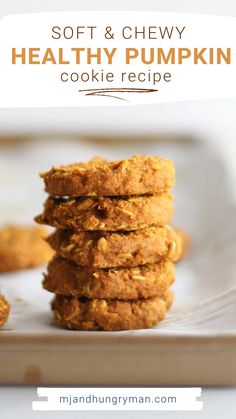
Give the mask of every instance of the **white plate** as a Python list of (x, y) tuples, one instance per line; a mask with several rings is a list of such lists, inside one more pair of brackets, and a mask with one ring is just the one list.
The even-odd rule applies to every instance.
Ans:
[(2, 195), (0, 209), (2, 216), (1, 221), (30, 221), (35, 214), (40, 213), (45, 196), (42, 192), (43, 187), (36, 172), (48, 169), (51, 165), (87, 159), (95, 155), (100, 155), (114, 159), (133, 154), (145, 154), (166, 156), (174, 160), (177, 173), (177, 183), (174, 191), (176, 210), (174, 225), (187, 229), (191, 236), (191, 247), (185, 260), (177, 265), (177, 280), (174, 286), (175, 302), (165, 321), (153, 329), (122, 332), (77, 332), (60, 329), (53, 324), (49, 304), (52, 295), (41, 289), (42, 268), (0, 276), (1, 289), (13, 306), (9, 321), (0, 334), (0, 383), (82, 384), (127, 385), (199, 385), (236, 384), (236, 241), (235, 210), (227, 171), (223, 160), (212, 147), (198, 141), (144, 142), (141, 143), (122, 143), (104, 144), (74, 141), (23, 143), (4, 149), (0, 157), (0, 172)]

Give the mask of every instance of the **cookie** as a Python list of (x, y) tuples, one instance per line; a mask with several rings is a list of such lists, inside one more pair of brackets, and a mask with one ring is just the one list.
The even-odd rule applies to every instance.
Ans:
[(185, 230), (179, 229), (175, 229), (175, 230), (180, 238), (181, 242), (181, 252), (180, 259), (182, 259), (184, 257), (188, 250), (190, 243), (190, 239), (189, 235)]
[(19, 270), (37, 266), (46, 263), (51, 257), (53, 253), (49, 246), (44, 240), (49, 233), (42, 227), (34, 227), (13, 225), (9, 225), (0, 229), (0, 272), (5, 272)]
[(155, 296), (161, 296), (166, 290), (175, 281), (174, 267), (172, 262), (163, 262), (158, 264), (144, 265), (133, 268), (127, 268), (101, 269), (93, 270), (89, 268), (79, 266), (59, 256), (55, 256), (49, 263), (48, 268), (48, 272), (44, 276), (43, 287), (47, 290), (56, 294), (67, 296), (73, 295), (80, 297), (108, 299), (137, 299), (142, 297), (147, 298)]
[(169, 194), (127, 197), (116, 198), (106, 197), (96, 197), (98, 198), (85, 197), (74, 199), (62, 199), (50, 197), (45, 201), (43, 213), (34, 219), (41, 224), (46, 224), (54, 227), (81, 230), (106, 230), (111, 231), (126, 230), (126, 231), (144, 228), (150, 225), (154, 225), (161, 226), (169, 222), (173, 213), (173, 197)]
[(111, 162), (101, 159), (97, 159), (84, 163), (77, 163), (66, 166), (53, 166), (49, 172), (40, 174), (44, 181), (46, 190), (50, 194), (56, 196), (104, 196), (137, 195), (160, 193), (170, 190), (174, 184), (175, 178), (175, 174), (173, 164), (170, 160), (157, 157), (147, 157), (135, 156), (124, 160)]
[(153, 326), (164, 319), (167, 309), (171, 305), (173, 298), (172, 292), (168, 290), (162, 297), (154, 297), (146, 299), (140, 299), (131, 301), (96, 299), (79, 299), (76, 297), (69, 297), (56, 295), (52, 303), (52, 308), (55, 319), (60, 325), (70, 329), (81, 330), (97, 330), (112, 331), (127, 330), (149, 328)]
[(6, 322), (8, 318), (10, 309), (10, 305), (9, 304), (3, 295), (0, 294), (0, 327), (4, 325)]
[(92, 232), (87, 232), (67, 230), (57, 230), (51, 235), (47, 239), (52, 248), (60, 255), (74, 262), (79, 265), (88, 266), (95, 268), (124, 267), (132, 267), (149, 263), (157, 263), (163, 260), (177, 261), (181, 254), (181, 240), (175, 231), (168, 225), (163, 227), (150, 227), (145, 229), (132, 232), (113, 233), (96, 231)]

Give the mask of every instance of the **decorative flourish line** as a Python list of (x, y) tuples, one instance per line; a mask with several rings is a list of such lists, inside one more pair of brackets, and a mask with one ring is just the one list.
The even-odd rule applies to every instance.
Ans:
[(85, 94), (85, 96), (100, 96), (111, 97), (119, 100), (128, 101), (128, 100), (122, 97), (116, 96), (110, 93), (151, 93), (159, 91), (157, 90), (159, 89), (141, 88), (102, 88), (98, 89), (83, 89), (78, 91)]

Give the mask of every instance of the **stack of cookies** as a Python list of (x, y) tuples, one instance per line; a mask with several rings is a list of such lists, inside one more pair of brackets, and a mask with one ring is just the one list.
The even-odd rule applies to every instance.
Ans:
[(44, 181), (46, 190), (50, 195), (44, 205), (44, 212), (35, 219), (39, 223), (57, 227), (47, 240), (56, 253), (48, 265), (48, 270), (44, 277), (43, 287), (56, 295), (51, 305), (54, 315), (59, 324), (70, 329), (83, 330), (121, 330), (147, 328), (154, 325), (163, 319), (173, 300), (173, 295), (169, 288), (175, 279), (173, 263), (181, 257), (181, 238), (175, 230), (167, 225), (173, 215), (173, 199), (170, 192), (175, 180), (174, 168), (171, 161), (156, 157), (144, 157), (136, 156), (126, 160), (111, 162), (98, 158), (86, 163), (78, 163), (67, 166), (54, 167), (48, 172), (41, 175)]

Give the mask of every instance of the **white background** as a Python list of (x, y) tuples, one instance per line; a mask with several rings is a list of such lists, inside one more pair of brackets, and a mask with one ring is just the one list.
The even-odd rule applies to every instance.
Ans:
[[(234, 167), (234, 154), (231, 150), (235, 143), (236, 120), (235, 116), (236, 98), (215, 100), (195, 101), (126, 107), (79, 108), (17, 109), (0, 109), (0, 134), (10, 135), (33, 132), (74, 133), (95, 135), (100, 134), (109, 138), (115, 135), (140, 134), (149, 135), (174, 132), (175, 133), (200, 136), (205, 139), (226, 144), (226, 149), (229, 159), (229, 163)], [(147, 10), (194, 13), (230, 16), (236, 16), (236, 0), (168, 0), (164, 1), (160, 0), (121, 0), (112, 2), (108, 0), (38, 0), (33, 2), (29, 0), (0, 0), (0, 16), (9, 13), (41, 12), (48, 11), (79, 10)]]
[[(0, 107), (14, 108), (31, 107), (70, 107), (105, 106), (109, 109), (115, 106), (130, 106), (140, 104), (148, 104), (165, 103), (191, 100), (229, 98), (236, 97), (236, 86), (234, 82), (236, 70), (236, 51), (234, 41), (236, 37), (236, 18), (231, 17), (181, 13), (136, 11), (97, 11), (33, 13), (7, 15), (0, 22), (0, 41), (1, 45), (0, 56), (1, 63), (0, 72)], [(178, 64), (176, 51), (174, 65), (156, 64), (156, 53), (153, 64), (145, 65), (140, 56), (140, 50), (145, 44), (145, 58), (149, 58), (150, 50), (156, 51), (156, 46), (164, 48), (165, 53), (171, 48), (177, 51), (187, 47), (191, 52), (191, 57), (184, 59), (182, 65)], [(60, 40), (52, 39), (52, 27), (67, 28), (68, 24), (73, 28), (83, 25), (96, 25), (92, 40), (90, 32), (86, 29), (78, 41), (75, 36), (69, 40), (62, 37)], [(122, 30), (127, 24), (132, 28), (136, 27), (140, 30), (144, 27), (152, 27), (156, 23), (155, 40), (141, 37), (128, 39), (122, 38)], [(43, 58), (45, 53), (50, 46), (56, 64), (47, 61), (43, 66), (39, 65), (33, 66), (29, 64), (29, 48), (39, 47), (39, 64)], [(214, 51), (214, 64), (204, 65), (200, 62), (194, 65), (193, 50), (201, 51), (203, 47), (207, 50), (204, 56), (208, 63), (209, 47)], [(114, 92), (91, 95), (91, 89), (118, 89), (155, 89), (150, 94), (141, 94), (134, 91), (129, 93)], [(229, 66), (223, 61), (220, 65), (216, 64), (215, 50), (221, 47), (225, 53), (230, 48), (231, 62)], [(23, 47), (26, 52), (26, 63), (22, 66), (20, 58), (16, 58), (16, 65), (12, 65), (11, 53), (13, 46), (18, 55)], [(90, 65), (87, 64), (87, 47), (94, 53), (99, 49), (101, 53), (101, 65), (93, 58)], [(130, 64), (126, 66), (125, 53), (130, 49), (136, 48), (138, 57), (131, 59)], [(158, 28), (162, 31), (164, 27), (174, 29), (170, 40), (166, 35), (162, 41)], [(73, 50), (77, 45), (84, 48), (77, 65)], [(138, 80), (129, 80), (128, 74), (134, 73), (144, 75), (145, 83)], [(58, 64), (58, 47), (63, 52), (63, 56), (70, 64)], [(102, 81), (100, 76), (112, 73), (114, 82)], [(113, 53), (112, 63), (109, 64), (104, 48)], [(106, 30), (111, 27), (114, 39), (106, 39)], [(78, 74), (79, 81), (73, 83), (70, 79), (70, 74)], [(168, 83), (162, 78), (165, 74), (170, 75), (171, 79)], [(68, 81), (63, 83), (60, 79), (66, 73)], [(90, 95), (80, 92), (85, 89), (90, 91)], [(93, 72), (97, 76), (95, 81), (92, 76)], [(150, 81), (146, 75), (150, 74)], [(120, 76), (126, 74), (125, 78)]]
[(230, 419), (234, 419), (236, 412), (235, 405), (236, 391), (233, 389), (213, 389), (203, 390), (203, 395), (201, 399), (203, 402), (203, 410), (198, 412), (33, 412), (31, 409), (32, 400), (36, 400), (36, 387), (24, 387), (20, 389), (15, 387), (1, 389), (0, 394), (1, 419), (21, 418), (28, 419), (73, 419), (77, 418), (84, 419), (158, 419)]
[[(51, 109), (37, 110), (0, 110), (0, 133), (27, 132), (37, 130), (49, 132), (48, 131), (73, 132), (86, 133), (90, 126), (90, 133), (102, 132), (108, 134), (144, 133), (149, 134), (164, 131), (195, 133), (213, 141), (224, 142), (230, 160), (234, 164), (234, 151), (236, 120), (235, 115), (236, 99), (221, 100), (192, 102), (187, 103), (144, 106), (139, 106), (130, 108), (94, 109), (89, 110), (72, 108), (55, 110)], [(202, 412), (165, 412), (157, 415), (156, 412), (144, 414), (140, 412), (114, 413), (82, 413), (72, 413), (68, 414), (55, 412), (46, 413), (32, 412), (31, 403), (35, 396), (36, 388), (7, 388), (0, 388), (0, 413), (1, 419), (9, 419), (17, 417), (27, 419), (36, 418), (45, 419), (52, 418), (78, 417), (86, 419), (114, 418), (131, 419), (136, 418), (193, 419), (216, 419), (220, 418), (231, 419), (236, 418), (236, 389), (210, 389), (203, 391), (204, 408)], [(121, 0), (117, 1), (103, 0), (36, 0), (0, 0), (0, 16), (9, 13), (15, 13), (69, 10), (112, 10), (153, 10), (177, 12), (204, 13), (232, 16), (236, 16), (236, 4), (235, 0), (145, 0)]]

